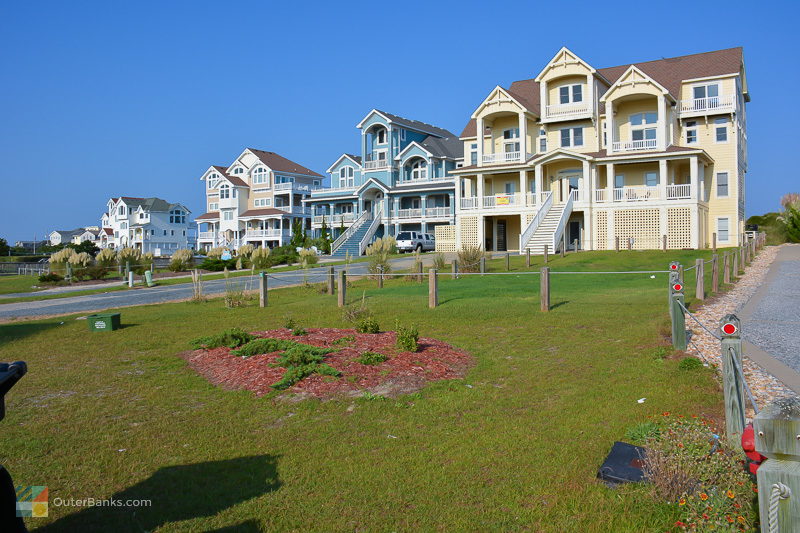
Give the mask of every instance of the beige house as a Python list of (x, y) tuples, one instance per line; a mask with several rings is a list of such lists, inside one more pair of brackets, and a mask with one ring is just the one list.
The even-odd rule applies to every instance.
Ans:
[(310, 228), (311, 210), (302, 203), (313, 190), (320, 187), (323, 176), (276, 153), (247, 148), (227, 167), (212, 165), (200, 178), (205, 184), (207, 211), (195, 219), (198, 226), (198, 248), (208, 248), (221, 246), (235, 249), (244, 244), (273, 247), (285, 244), (291, 239), (291, 229), (295, 219), (301, 219), (304, 228)]
[(445, 251), (475, 244), (489, 250), (527, 250), (541, 254), (546, 244), (552, 252), (565, 243), (589, 250), (613, 249), (618, 238), (624, 248), (630, 240), (634, 249), (660, 248), (665, 235), (668, 248), (700, 248), (709, 246), (715, 235), (719, 247), (739, 244), (744, 232), (744, 182), (747, 169), (746, 104), (749, 100), (742, 49), (737, 48), (607, 68), (595, 68), (564, 47), (533, 79), (513, 82), (509, 88), (496, 87), (473, 113), (460, 137), (464, 142), (464, 166), (451, 172), (456, 178), (456, 226), (437, 229), (437, 247)]

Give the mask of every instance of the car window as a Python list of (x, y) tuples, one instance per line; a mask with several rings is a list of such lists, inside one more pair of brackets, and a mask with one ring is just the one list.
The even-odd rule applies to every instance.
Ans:
[(411, 232), (399, 232), (397, 236), (396, 240), (408, 240), (412, 239)]

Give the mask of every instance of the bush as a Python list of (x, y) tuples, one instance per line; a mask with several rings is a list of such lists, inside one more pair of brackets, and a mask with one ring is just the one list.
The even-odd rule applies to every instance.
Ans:
[(466, 246), (457, 252), (458, 269), (462, 272), (478, 272), (480, 267), (480, 259), (484, 257), (485, 254), (481, 248), (477, 246)]
[(279, 351), (283, 351), (299, 344), (293, 341), (270, 338), (259, 338), (249, 342), (240, 348), (230, 353), (243, 357), (247, 357)]
[(105, 267), (110, 267), (116, 265), (116, 253), (113, 249), (109, 248), (105, 248), (96, 255), (95, 259), (98, 265)]
[(78, 275), (92, 280), (99, 280), (104, 279), (108, 271), (107, 268), (100, 265), (93, 265), (79, 271)]
[(244, 244), (238, 248), (236, 253), (240, 257), (246, 258), (250, 258), (251, 255), (255, 249), (254, 245), (248, 244)]
[(295, 320), (291, 316), (287, 316), (284, 320), (284, 328), (286, 329), (293, 330), (296, 326), (297, 325)]
[(359, 333), (363, 333), (376, 334), (380, 332), (379, 324), (375, 318), (371, 316), (368, 316), (358, 321), (356, 325), (356, 331)]
[(371, 316), (371, 313), (366, 304), (365, 297), (365, 292), (363, 292), (359, 305), (352, 304), (345, 307), (342, 312), (342, 318), (347, 322), (353, 324), (357, 324), (365, 318)]
[(357, 360), (360, 363), (364, 365), (370, 365), (372, 366), (377, 365), (389, 359), (387, 355), (375, 352), (368, 351), (361, 353)]
[(389, 261), (391, 254), (396, 253), (396, 241), (394, 237), (390, 236), (386, 236), (377, 239), (366, 248), (366, 254), (368, 258), (368, 271), (372, 274), (376, 274), (380, 272), (387, 273), (391, 272), (391, 265)]
[(354, 335), (346, 335), (332, 342), (332, 345), (339, 346), (347, 345), (352, 343), (356, 340)]
[(142, 254), (140, 250), (133, 248), (129, 247), (125, 247), (118, 250), (117, 255), (117, 259), (119, 264), (124, 266), (128, 262), (133, 266), (137, 266), (141, 261)]
[(433, 268), (440, 272), (446, 269), (447, 264), (445, 258), (444, 254), (442, 252), (438, 252), (433, 255), (433, 261), (432, 268)]
[(627, 429), (625, 433), (625, 439), (635, 445), (643, 445), (646, 443), (647, 439), (656, 437), (660, 432), (660, 426), (654, 422), (648, 421), (636, 425)]
[(221, 259), (221, 257), (226, 248), (222, 247), (217, 247), (209, 249), (206, 253), (206, 257), (212, 259)]
[(271, 265), (284, 264), (290, 265), (294, 263), (298, 262), (298, 253), (295, 248), (287, 245), (273, 248), (270, 254), (271, 260)]
[(59, 267), (63, 267), (75, 253), (74, 249), (70, 248), (66, 248), (54, 253), (50, 256), (49, 263)]
[(56, 273), (43, 274), (39, 276), (38, 281), (44, 283), (56, 283), (60, 282), (64, 280), (63, 276)]
[(781, 198), (781, 204), (784, 208), (784, 210), (778, 219), (783, 222), (785, 226), (785, 232), (788, 242), (796, 243), (800, 242), (800, 193), (790, 193)]
[(82, 269), (87, 267), (91, 265), (93, 261), (93, 257), (89, 253), (85, 252), (81, 252), (79, 253), (75, 253), (70, 256), (67, 262), (72, 266), (77, 269)]
[(412, 352), (418, 352), (418, 343), (419, 333), (417, 327), (413, 325), (407, 328), (403, 326), (398, 322), (396, 324), (396, 346), (403, 351)]
[(267, 247), (259, 247), (250, 254), (250, 258), (253, 268), (260, 269), (267, 269), (270, 265), (270, 256), (271, 250)]
[(228, 260), (224, 260), (217, 258), (206, 258), (198, 267), (203, 270), (217, 272), (223, 271), (227, 268), (230, 269), (234, 269), (236, 265), (236, 260), (232, 258), (233, 259)]
[(297, 326), (292, 329), (292, 335), (297, 336), (302, 336), (307, 335), (307, 333), (306, 329), (301, 326)]
[(287, 369), (280, 381), (271, 386), (277, 390), (285, 390), (306, 377), (315, 373), (338, 377), (342, 374), (323, 362), (325, 356), (330, 350), (299, 343), (294, 343), (295, 345), (288, 348), (276, 361), (276, 365)]
[(168, 267), (171, 272), (181, 272), (188, 271), (193, 265), (194, 259), (192, 250), (188, 249), (179, 249), (172, 256)]
[(314, 250), (304, 248), (300, 250), (299, 255), (299, 259), (301, 264), (303, 268), (307, 268), (308, 266), (318, 264), (318, 256)]
[(678, 367), (680, 370), (689, 371), (696, 370), (704, 367), (703, 363), (698, 359), (694, 357), (686, 357), (679, 362)]
[(255, 339), (256, 337), (239, 328), (233, 328), (217, 334), (198, 338), (191, 341), (190, 344), (195, 349), (211, 349), (220, 347), (237, 348)]

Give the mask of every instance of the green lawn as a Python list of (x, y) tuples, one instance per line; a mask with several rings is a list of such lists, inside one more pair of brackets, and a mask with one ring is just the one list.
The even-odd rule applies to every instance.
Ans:
[[(86, 323), (68, 318), (0, 324), (0, 360), (27, 360), (30, 372), (8, 395), (6, 419), (2, 423), (2, 460), (18, 484), (50, 487), (50, 518), (29, 520), (28, 526), (35, 531), (250, 531), (406, 531), (410, 530), (551, 531), (665, 531), (674, 521), (674, 506), (653, 502), (644, 486), (609, 490), (595, 480), (596, 470), (614, 441), (622, 439), (626, 428), (662, 412), (719, 414), (722, 396), (709, 370), (680, 371), (675, 360), (653, 357), (668, 330), (666, 275), (552, 275), (552, 312), (539, 313), (539, 276), (523, 275), (440, 279), (440, 308), (427, 309), (427, 285), (393, 279), (380, 291), (373, 280), (356, 281), (347, 296), (352, 301), (364, 296), (381, 325), (390, 329), (396, 321), (419, 324), (421, 335), (442, 339), (472, 354), (477, 363), (464, 380), (437, 383), (400, 400), (348, 400), (288, 402), (217, 389), (190, 370), (178, 355), (192, 338), (235, 326), (256, 330), (280, 327), (289, 314), (305, 327), (346, 327), (334, 297), (304, 288), (273, 290), (267, 310), (251, 301), (247, 307), (228, 311), (217, 298), (202, 304), (182, 303), (122, 309), (124, 329), (111, 333), (88, 333)], [(670, 258), (688, 262), (711, 252), (586, 252), (552, 259), (553, 270), (664, 270)], [(135, 511), (107, 508), (81, 509), (52, 506), (54, 498), (112, 498), (153, 500), (152, 507)], [(503, 259), (490, 261), (490, 270), (503, 270)], [(687, 301), (692, 301), (693, 284), (687, 275)], [(517, 257), (511, 267), (521, 269), (525, 259)]]

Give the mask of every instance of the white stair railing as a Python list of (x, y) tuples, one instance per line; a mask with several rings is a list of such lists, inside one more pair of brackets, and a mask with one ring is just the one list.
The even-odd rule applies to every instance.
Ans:
[(345, 232), (334, 241), (331, 246), (331, 254), (334, 254), (342, 244), (347, 241), (348, 238), (354, 234), (363, 223), (371, 217), (371, 211), (364, 211)]
[(520, 255), (526, 249), (531, 238), (538, 228), (552, 206), (553, 200), (552, 191), (547, 191), (544, 195), (545, 198), (540, 208), (529, 225), (520, 237), (520, 247), (519, 245)]
[(359, 244), (359, 256), (365, 253), (366, 247), (370, 244), (375, 233), (381, 221), (381, 216), (380, 214), (374, 217), (364, 236), (361, 240)]
[(552, 247), (554, 254), (561, 239), (562, 235), (565, 230), (567, 221), (572, 212), (575, 195), (571, 193), (569, 196), (568, 201), (564, 204), (557, 227), (553, 234)]

